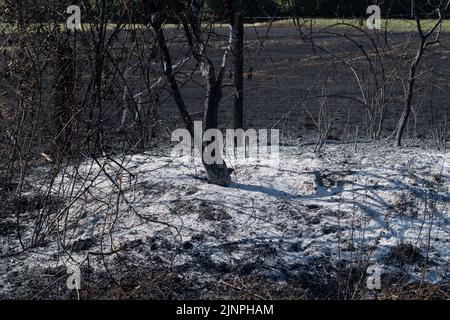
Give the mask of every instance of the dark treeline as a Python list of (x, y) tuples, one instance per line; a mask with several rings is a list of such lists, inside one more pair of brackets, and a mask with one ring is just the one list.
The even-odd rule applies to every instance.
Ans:
[[(411, 5), (410, 0), (258, 0), (234, 0), (232, 8), (227, 8), (226, 1), (218, 0), (205, 0), (204, 4), (206, 13), (216, 20), (226, 20), (230, 10), (242, 12), (246, 18), (289, 17), (293, 16), (300, 17), (343, 18), (361, 18), (367, 16), (366, 10), (369, 5), (380, 5), (384, 18), (412, 18)], [(3, 11), (7, 12), (10, 23), (25, 19), (37, 22), (53, 21), (52, 12), (57, 12), (66, 6), (82, 3), (82, 12), (98, 10), (98, 0), (85, 1), (71, 0), (52, 1), (48, 0), (0, 0), (0, 5)], [(148, 11), (146, 7), (156, 3), (161, 0), (154, 0), (145, 2), (134, 0), (113, 0), (108, 2), (107, 7), (108, 15), (114, 22), (124, 18), (134, 22), (146, 22)], [(440, 0), (417, 0), (417, 5), (421, 14), (425, 17), (432, 17), (437, 15), (433, 8), (440, 4)], [(126, 17), (122, 14), (125, 7)], [(21, 12), (20, 17), (16, 12)], [(61, 8), (53, 8), (58, 5)]]
[[(300, 17), (345, 18), (359, 18), (367, 15), (366, 11), (368, 6), (373, 5), (380, 5), (383, 17), (394, 17), (411, 18), (411, 3), (407, 0), (264, 0), (260, 1), (244, 0), (234, 0), (234, 6), (244, 12), (247, 17), (255, 17), (276, 16), (285, 17), (296, 16)], [(224, 5), (224, 1), (218, 0), (207, 0), (206, 5), (211, 12), (217, 16), (221, 17), (227, 10)], [(436, 4), (440, 0), (417, 0), (418, 5), (424, 14), (432, 14)]]

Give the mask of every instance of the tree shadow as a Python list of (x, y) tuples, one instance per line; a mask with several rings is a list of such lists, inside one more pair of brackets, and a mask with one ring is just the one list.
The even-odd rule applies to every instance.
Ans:
[(246, 184), (233, 182), (231, 186), (229, 187), (232, 188), (242, 190), (252, 192), (262, 193), (271, 196), (278, 197), (288, 199), (296, 199), (300, 197), (298, 195), (287, 192), (271, 187), (256, 185)]
[[(335, 185), (331, 186), (325, 186), (323, 172), (316, 171), (294, 172), (298, 175), (314, 175), (315, 185), (315, 192), (308, 194), (296, 194), (280, 190), (273, 186), (267, 186), (233, 182), (231, 188), (252, 192), (261, 193), (270, 196), (290, 200), (319, 200), (328, 202), (337, 200), (331, 197), (340, 196), (340, 203), (348, 203), (356, 201), (356, 204), (362, 209), (367, 208), (367, 205), (371, 205), (374, 209), (370, 210), (372, 215), (378, 210), (392, 207), (379, 192), (393, 192), (401, 190), (407, 191), (419, 198), (424, 199), (431, 199), (446, 203), (450, 203), (450, 196), (446, 194), (433, 189), (429, 182), (411, 172), (400, 172), (394, 176), (390, 175), (382, 175), (375, 173), (360, 171), (351, 172), (352, 175), (356, 175), (364, 178), (365, 182), (355, 182), (344, 179), (337, 179)], [(347, 169), (342, 171), (330, 171), (330, 173), (339, 177), (344, 177), (350, 173)], [(407, 177), (412, 180), (409, 184), (400, 178)], [(347, 197), (342, 196), (343, 192), (353, 194), (353, 196)], [(376, 184), (369, 183), (370, 180), (377, 180)], [(356, 198), (362, 198), (367, 201), (357, 201)], [(349, 184), (353, 186), (349, 188), (344, 187)], [(294, 174), (290, 170), (288, 174)]]

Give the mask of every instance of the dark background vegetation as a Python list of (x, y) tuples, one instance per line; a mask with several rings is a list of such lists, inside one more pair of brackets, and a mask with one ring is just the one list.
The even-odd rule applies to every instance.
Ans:
[[(359, 18), (366, 17), (366, 7), (375, 4), (381, 7), (383, 17), (398, 18), (413, 18), (411, 11), (411, 5), (409, 0), (263, 0), (259, 1), (247, 0), (234, 0), (234, 6), (244, 13), (247, 18), (284, 17), (298, 16), (307, 17), (338, 18)], [(49, 0), (1, 0), (0, 5), (5, 5), (12, 19), (20, 10), (22, 18), (26, 15), (32, 16), (35, 21), (50, 21), (52, 12), (49, 8), (55, 5), (55, 1)], [(132, 0), (127, 2), (127, 9), (134, 22), (145, 22), (149, 19), (145, 15), (144, 7), (156, 1), (148, 1), (146, 5), (141, 1)], [(227, 9), (224, 1), (218, 0), (205, 0), (206, 13), (219, 19), (227, 20)], [(119, 20), (123, 7), (123, 1), (119, 0), (108, 1), (106, 9), (112, 22)], [(439, 0), (418, 0), (417, 4), (422, 12), (432, 13)], [(95, 10), (95, 0), (86, 1), (74, 0), (69, 3), (74, 5), (81, 4), (84, 9)]]

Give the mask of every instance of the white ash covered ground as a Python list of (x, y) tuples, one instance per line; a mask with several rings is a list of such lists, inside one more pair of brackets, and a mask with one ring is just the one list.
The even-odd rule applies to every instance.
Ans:
[[(388, 298), (407, 297), (449, 297), (450, 225), (450, 154), (419, 147), (392, 148), (384, 143), (360, 144), (356, 152), (351, 144), (330, 145), (320, 154), (313, 153), (311, 147), (283, 147), (280, 168), (254, 164), (234, 164), (233, 183), (229, 189), (204, 182), (203, 168), (197, 164), (181, 162), (169, 157), (141, 154), (114, 161), (102, 159), (85, 161), (77, 170), (70, 166), (66, 172), (60, 172), (52, 189), (54, 195), (66, 194), (73, 188), (71, 197), (65, 197), (48, 219), (54, 229), (39, 245), (17, 254), (21, 249), (15, 230), (16, 216), (4, 215), (0, 237), (0, 297), (53, 298), (77, 298), (78, 294), (66, 288), (67, 265), (80, 265), (83, 288), (78, 293), (81, 298), (308, 298)], [(382, 271), (382, 291), (370, 290), (366, 287), (366, 268), (371, 265), (379, 265)], [(23, 242), (31, 237), (38, 213), (26, 210), (27, 205), (21, 214)], [(31, 197), (44, 182), (37, 178), (29, 183), (37, 185), (29, 193)]]

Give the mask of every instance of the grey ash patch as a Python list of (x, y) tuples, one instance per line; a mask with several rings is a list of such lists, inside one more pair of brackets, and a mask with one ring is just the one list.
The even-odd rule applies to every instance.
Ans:
[(172, 243), (162, 235), (155, 235), (146, 241), (146, 244), (151, 251), (158, 251), (163, 250), (170, 251), (174, 249), (174, 244)]
[(153, 197), (160, 197), (167, 193), (172, 187), (172, 186), (166, 183), (160, 182), (154, 182), (144, 181), (137, 184), (137, 190), (141, 191), (146, 195)]
[(324, 235), (326, 235), (339, 232), (340, 230), (340, 228), (336, 225), (324, 224), (321, 228), (322, 231)]
[(197, 211), (198, 205), (194, 200), (183, 200), (179, 199), (181, 200), (176, 200), (172, 206), (171, 204), (170, 211), (172, 214), (182, 216), (186, 215), (193, 214)]
[(95, 245), (95, 240), (91, 238), (87, 238), (85, 239), (81, 239), (76, 241), (71, 245), (71, 249), (76, 252), (89, 250), (91, 248)]
[(196, 194), (199, 190), (196, 186), (188, 185), (187, 186), (183, 186), (182, 189), (183, 190), (185, 195), (188, 196), (190, 196)]
[[(13, 235), (17, 233), (17, 223), (16, 223), (12, 221), (1, 221), (0, 224), (0, 237), (5, 237)], [(22, 230), (26, 227), (22, 226), (21, 227)]]
[(15, 191), (19, 185), (18, 183), (11, 181), (7, 180), (9, 179), (0, 179), (0, 192), (3, 193), (11, 193)]
[(53, 213), (55, 213), (63, 207), (64, 201), (63, 199), (55, 196), (49, 196), (37, 194), (33, 194), (31, 195), (24, 195), (19, 197), (11, 196), (7, 197), (3, 200), (1, 205), (2, 209), (0, 213), (3, 216), (13, 215), (17, 213), (23, 213), (27, 212), (32, 213), (37, 211), (44, 210)]
[(225, 210), (221, 208), (217, 205), (204, 201), (196, 199), (188, 200), (175, 200), (173, 205), (170, 208), (170, 212), (175, 215), (183, 216), (193, 214), (197, 214), (199, 221), (218, 221), (229, 220), (233, 218), (228, 214)]
[(316, 213), (312, 213), (306, 216), (306, 222), (311, 225), (317, 225), (321, 223), (321, 216)]
[(320, 205), (316, 204), (307, 204), (306, 207), (308, 210), (315, 211), (320, 209), (321, 207)]
[(393, 210), (395, 212), (401, 216), (409, 217), (413, 218), (417, 218), (419, 214), (419, 209), (416, 204), (416, 200), (417, 198), (411, 194), (402, 193), (399, 198), (391, 207)]
[(389, 252), (385, 258), (385, 262), (390, 265), (398, 267), (402, 267), (406, 265), (414, 265), (423, 266), (427, 263), (433, 263), (430, 261), (426, 261), (426, 257), (422, 254), (420, 249), (411, 244), (399, 244), (399, 245), (392, 247)]
[[(197, 168), (166, 166), (166, 159), (140, 162), (139, 172), (150, 172), (141, 176), (137, 188), (125, 190), (128, 200), (135, 199), (134, 210), (130, 210), (130, 203), (122, 201), (113, 233), (113, 243), (105, 242), (108, 250), (113, 245), (118, 254), (98, 256), (101, 236), (98, 226), (104, 219), (105, 211), (91, 211), (82, 201), (76, 209), (85, 210), (87, 214), (79, 217), (77, 228), (84, 228), (69, 250), (82, 264), (89, 252), (89, 265), (93, 266), (96, 279), (92, 282), (82, 270), (85, 287), (84, 297), (122, 297), (215, 299), (258, 298), (364, 298), (367, 291), (365, 284), (367, 262), (385, 265), (382, 275), (396, 283), (411, 275), (407, 280), (419, 283), (423, 273), (430, 283), (441, 285), (446, 279), (447, 248), (448, 202), (445, 196), (447, 185), (435, 190), (432, 225), (422, 210), (423, 206), (419, 199), (412, 204), (410, 195), (413, 190), (429, 192), (418, 184), (411, 189), (410, 179), (399, 171), (405, 162), (417, 164), (417, 168), (407, 169), (421, 175), (425, 166), (429, 172), (440, 172), (442, 165), (419, 150), (414, 158), (387, 151), (353, 155), (357, 164), (364, 163), (357, 175), (333, 166), (342, 157), (343, 147), (337, 147), (330, 152), (328, 169), (324, 171), (324, 155), (320, 160), (311, 153), (287, 158), (284, 170), (262, 167), (242, 166), (242, 175), (234, 176), (238, 188), (223, 188), (201, 182), (188, 176)], [(63, 253), (57, 250), (57, 242), (49, 242), (47, 247), (32, 249), (27, 256), (14, 258), (15, 265), (10, 262), (0, 267), (0, 274), (11, 274), (18, 269), (19, 279), (2, 277), (3, 282), (17, 291), (5, 293), (10, 296), (28, 297), (20, 288), (35, 290), (44, 289), (56, 280), (58, 270), (49, 273), (47, 278), (34, 275), (36, 284), (24, 282), (23, 271), (29, 264), (34, 273), (38, 265), (55, 265)], [(43, 208), (39, 201), (31, 200), (18, 204), (23, 208)], [(436, 262), (425, 262), (428, 240), (425, 232), (419, 231), (431, 229), (429, 256)], [(411, 217), (410, 213), (399, 209), (413, 206), (420, 209), (419, 219)], [(5, 229), (14, 237), (14, 220), (1, 220)], [(110, 190), (109, 186), (101, 185), (94, 192), (94, 197), (101, 197)], [(314, 171), (323, 172), (318, 190), (314, 191)], [(50, 290), (39, 297), (57, 297), (59, 292)], [(60, 297), (75, 298), (62, 287)], [(7, 239), (0, 236), (1, 246), (9, 249)], [(111, 275), (105, 272), (105, 264), (119, 284), (111, 280)], [(66, 270), (60, 269), (64, 276), (60, 286), (65, 286)], [(396, 247), (401, 242), (415, 244)], [(399, 210), (393, 210), (391, 206), (397, 203)], [(448, 177), (446, 165), (443, 176)], [(402, 200), (402, 191), (408, 196)]]
[(232, 218), (224, 209), (220, 208), (218, 208), (206, 202), (201, 202), (198, 208), (200, 212), (198, 213), (198, 217), (200, 220), (207, 221), (216, 221), (231, 220)]
[[(61, 197), (30, 192), (21, 196), (17, 196), (11, 193), (6, 193), (0, 194), (0, 237), (5, 238), (4, 241), (8, 241), (15, 242), (19, 230), (23, 238), (27, 231), (35, 230), (39, 228), (39, 224), (43, 221), (47, 221), (56, 216), (64, 208), (65, 200)], [(47, 230), (49, 234), (52, 228)]]
[(221, 245), (221, 248), (225, 253), (230, 254), (241, 251), (240, 250), (240, 248), (238, 244), (236, 243), (225, 243)]

